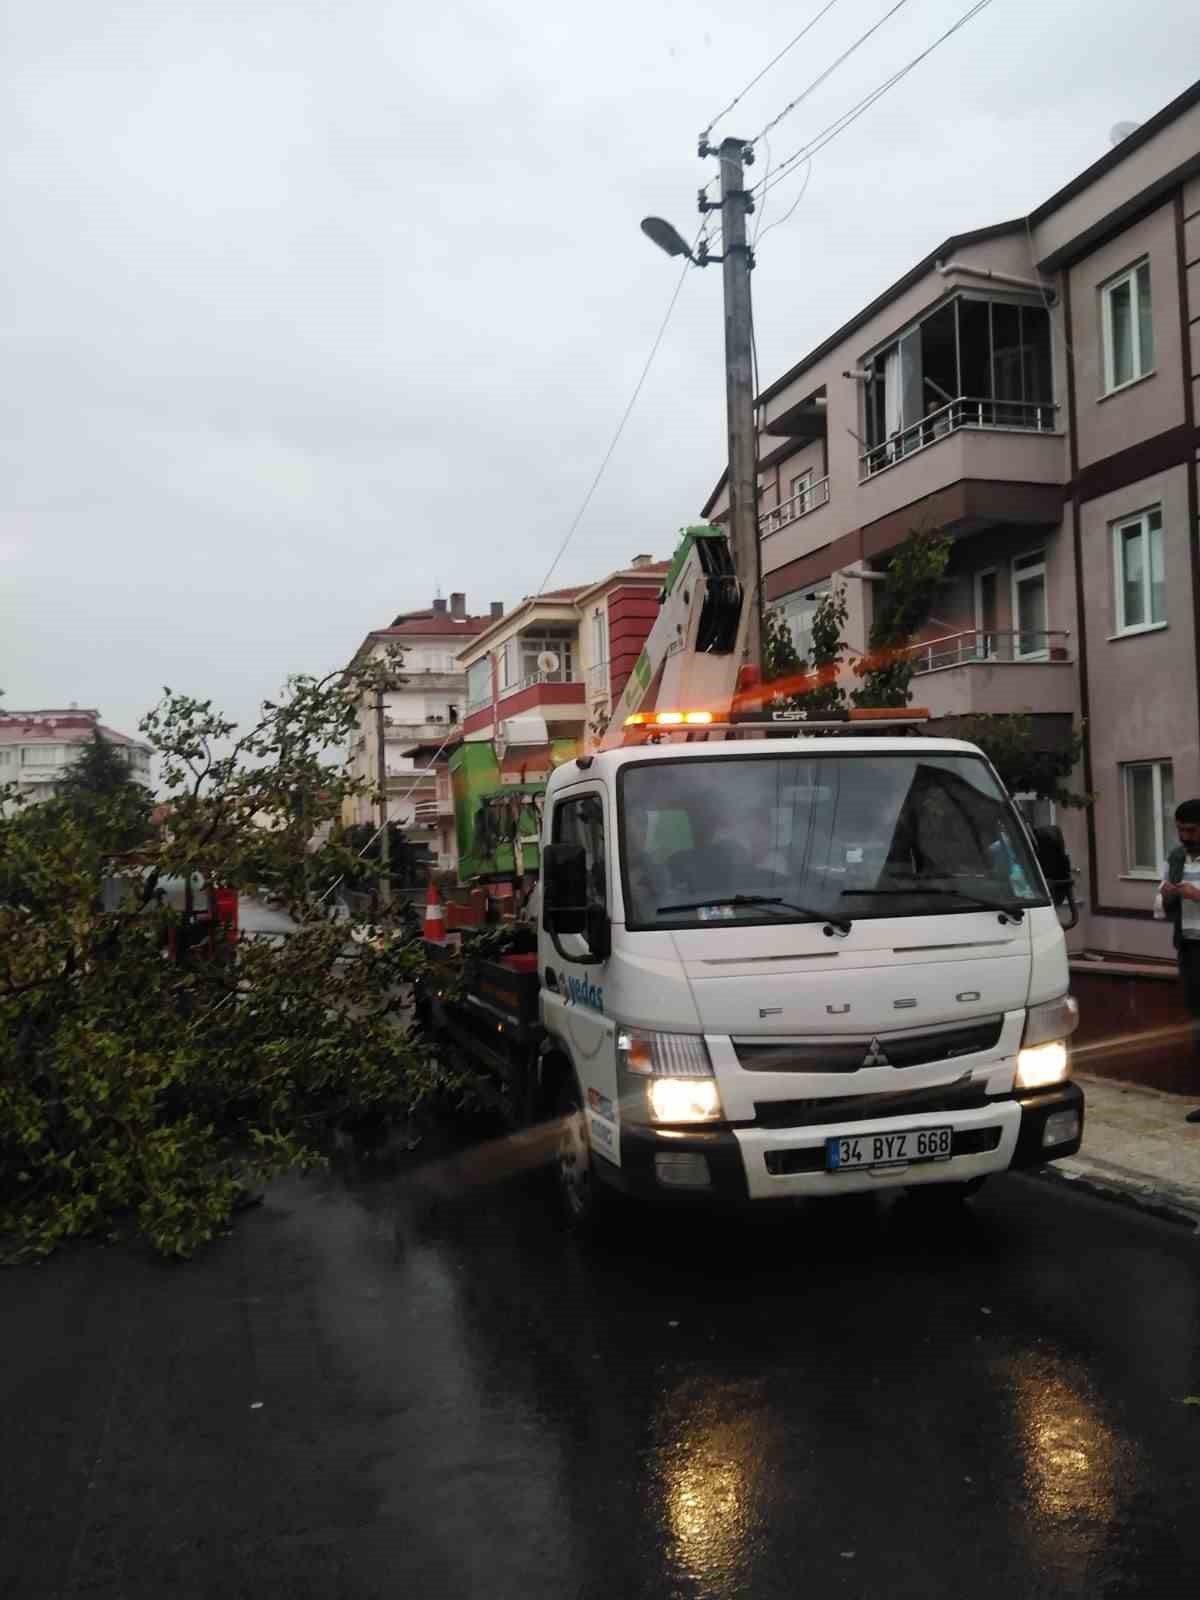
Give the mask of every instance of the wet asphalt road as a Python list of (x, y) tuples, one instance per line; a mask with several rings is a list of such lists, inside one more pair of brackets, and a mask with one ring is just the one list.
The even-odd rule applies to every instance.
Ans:
[(1200, 1392), (1200, 1243), (1180, 1229), (1035, 1178), (999, 1179), (955, 1221), (936, 1221), (914, 1203), (844, 1202), (746, 1228), (639, 1214), (617, 1248), (588, 1253), (563, 1238), (536, 1178), (469, 1183), (419, 1149), (388, 1175), (355, 1169), (284, 1182), (190, 1267), (166, 1267), (132, 1250), (79, 1249), (0, 1278), (3, 1326), (0, 1593), (6, 1600), (228, 1597), (782, 1597), (1193, 1596), (1200, 1591), (1200, 1408), (1181, 1401)]

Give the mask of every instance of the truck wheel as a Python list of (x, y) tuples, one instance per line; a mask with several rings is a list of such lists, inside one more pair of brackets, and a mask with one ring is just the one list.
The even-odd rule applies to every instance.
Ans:
[(556, 1111), (559, 1127), (554, 1170), (565, 1216), (570, 1230), (583, 1237), (596, 1237), (607, 1226), (613, 1198), (595, 1172), (594, 1160), (589, 1146), (581, 1095), (572, 1076), (567, 1076), (557, 1096)]

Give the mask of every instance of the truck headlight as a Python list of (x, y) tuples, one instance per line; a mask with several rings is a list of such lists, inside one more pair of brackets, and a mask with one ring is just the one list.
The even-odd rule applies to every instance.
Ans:
[(661, 1123), (694, 1123), (720, 1120), (723, 1114), (719, 1093), (705, 1041), (701, 1036), (622, 1028), (617, 1035), (617, 1062), (622, 1085), (622, 1108), (633, 1117)]
[(660, 1077), (650, 1083), (650, 1103), (655, 1119), (664, 1123), (683, 1123), (702, 1122), (720, 1119), (722, 1110), (718, 1088), (713, 1079), (677, 1078)]
[(1017, 1056), (1016, 1088), (1030, 1090), (1045, 1087), (1060, 1082), (1069, 1076), (1070, 1064), (1066, 1041), (1079, 1025), (1079, 1005), (1071, 995), (1064, 994), (1047, 1001), (1031, 1006), (1027, 1012), (1021, 1047)]
[(1036, 1089), (1058, 1083), (1069, 1075), (1069, 1057), (1065, 1041), (1056, 1040), (1020, 1050), (1017, 1058), (1016, 1087), (1022, 1089)]

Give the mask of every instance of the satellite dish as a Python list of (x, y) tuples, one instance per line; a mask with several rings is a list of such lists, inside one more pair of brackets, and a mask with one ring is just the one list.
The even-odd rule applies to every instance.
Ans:
[(537, 659), (538, 672), (548, 675), (557, 671), (559, 666), (559, 658), (557, 654), (548, 650), (540, 653)]
[(1109, 136), (1111, 145), (1116, 146), (1129, 136), (1141, 126), (1140, 122), (1132, 121), (1120, 121), (1111, 128)]

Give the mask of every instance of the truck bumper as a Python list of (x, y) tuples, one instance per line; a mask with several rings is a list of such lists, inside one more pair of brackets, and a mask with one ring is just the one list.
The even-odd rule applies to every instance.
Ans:
[(1083, 1091), (1078, 1084), (1068, 1082), (1049, 1089), (1019, 1096), (1022, 1113), (1020, 1131), (1012, 1162), (1013, 1168), (1026, 1168), (1073, 1155), (1079, 1150), (1082, 1140), (1085, 1106)]
[(997, 1100), (973, 1111), (852, 1124), (849, 1132), (865, 1134), (952, 1125), (954, 1150), (949, 1160), (911, 1162), (905, 1165), (836, 1171), (825, 1170), (825, 1140), (848, 1132), (846, 1125), (781, 1129), (757, 1126), (686, 1132), (623, 1124), (621, 1130), (621, 1167), (598, 1159), (597, 1172), (604, 1181), (630, 1195), (659, 1204), (705, 1209), (732, 1209), (839, 1194), (970, 1181), (994, 1173), (1039, 1165), (1074, 1154), (1082, 1141), (1084, 1097), (1078, 1085), (1068, 1082), (1043, 1091)]

